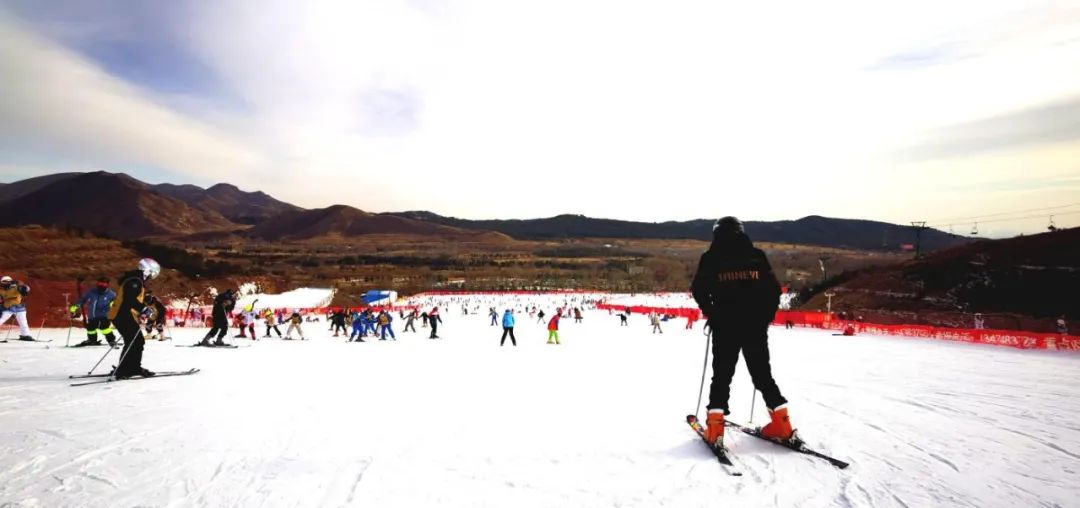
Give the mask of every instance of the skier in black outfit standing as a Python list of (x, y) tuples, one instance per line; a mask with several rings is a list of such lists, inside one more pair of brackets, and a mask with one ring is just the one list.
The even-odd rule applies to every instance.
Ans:
[(702, 257), (691, 287), (693, 297), (705, 315), (712, 333), (713, 359), (713, 372), (708, 409), (706, 440), (717, 446), (723, 446), (724, 417), (728, 412), (730, 385), (741, 350), (756, 390), (761, 391), (772, 421), (762, 429), (763, 437), (788, 441), (793, 433), (787, 412), (786, 401), (772, 377), (768, 350), (768, 328), (779, 305), (780, 286), (764, 253), (753, 246), (740, 221), (734, 217), (725, 217), (718, 220), (713, 227), (713, 242)]
[[(228, 315), (233, 309), (235, 305), (235, 297), (232, 289), (227, 289), (217, 296), (214, 301), (212, 311), (213, 326), (208, 333), (199, 344), (203, 346), (222, 346), (226, 345), (222, 339), (226, 334), (228, 330)], [(212, 344), (210, 341), (216, 334), (216, 340)]]
[(122, 274), (116, 302), (110, 310), (108, 317), (124, 340), (120, 361), (113, 374), (116, 379), (125, 379), (134, 376), (150, 377), (156, 375), (141, 366), (144, 343), (144, 339), (139, 322), (140, 317), (146, 308), (144, 302), (145, 282), (155, 278), (160, 272), (160, 267), (154, 259), (145, 258), (139, 261), (138, 269)]
[(334, 337), (338, 337), (339, 332), (347, 334), (345, 325), (346, 315), (344, 310), (338, 309), (333, 312), (330, 318), (334, 335)]

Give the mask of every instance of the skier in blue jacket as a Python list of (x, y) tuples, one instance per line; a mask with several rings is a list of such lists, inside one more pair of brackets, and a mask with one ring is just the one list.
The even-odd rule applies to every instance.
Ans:
[(512, 345), (516, 347), (516, 338), (514, 334), (515, 319), (511, 310), (506, 308), (502, 318), (503, 333), (500, 342), (500, 346), (504, 345), (507, 335), (509, 335), (512, 341)]
[(363, 327), (362, 334), (364, 337), (370, 332), (371, 336), (376, 337), (378, 336), (378, 332), (376, 329), (376, 318), (370, 310), (365, 310), (362, 316)]
[(104, 276), (97, 280), (96, 287), (86, 292), (78, 302), (78, 306), (86, 308), (87, 319), (86, 324), (87, 339), (74, 347), (80, 347), (100, 345), (99, 334), (103, 335), (110, 346), (114, 346), (116, 341), (112, 325), (108, 318), (108, 313), (117, 295), (109, 286), (110, 280)]
[(359, 342), (365, 342), (363, 339), (364, 315), (359, 312), (352, 312), (352, 330), (349, 339), (349, 343), (355, 340)]

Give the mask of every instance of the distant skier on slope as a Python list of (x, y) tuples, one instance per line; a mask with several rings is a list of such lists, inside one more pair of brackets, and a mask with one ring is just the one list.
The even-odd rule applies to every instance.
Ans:
[(652, 327), (652, 334), (658, 333), (663, 334), (661, 327), (661, 322), (660, 317), (658, 313), (654, 311), (648, 315), (649, 321)]
[(396, 341), (396, 337), (393, 331), (392, 326), (393, 317), (385, 310), (382, 310), (376, 318), (380, 330), (381, 336), (380, 340), (385, 340), (388, 332), (392, 340)]
[(159, 340), (165, 340), (164, 329), (166, 310), (162, 302), (154, 296), (151, 290), (145, 290), (144, 301), (146, 308), (150, 310), (146, 314), (144, 338), (151, 341), (156, 336)]
[(713, 372), (708, 409), (706, 440), (716, 446), (723, 446), (724, 418), (727, 413), (731, 382), (741, 350), (755, 388), (762, 393), (772, 421), (761, 430), (766, 438), (789, 440), (793, 434), (785, 399), (773, 379), (769, 362), (768, 327), (779, 307), (780, 286), (764, 253), (753, 246), (740, 221), (734, 217), (725, 217), (718, 220), (713, 226), (713, 240), (709, 248), (702, 256), (691, 286), (693, 297), (703, 312), (712, 331)]
[(438, 325), (442, 322), (441, 317), (439, 314), (438, 307), (434, 307), (428, 314), (428, 321), (431, 327), (431, 333), (429, 339), (434, 339), (439, 338), (437, 334)]
[(330, 319), (332, 326), (332, 330), (334, 333), (333, 337), (338, 337), (339, 333), (343, 334), (347, 333), (345, 324), (346, 316), (344, 309), (335, 309), (331, 315)]
[(30, 341), (35, 340), (30, 334), (30, 329), (27, 320), (24, 299), (29, 293), (30, 289), (28, 285), (18, 282), (9, 276), (3, 276), (0, 280), (0, 300), (2, 300), (2, 315), (0, 315), (0, 325), (6, 323), (10, 318), (14, 316), (21, 332), (17, 340)]
[(289, 319), (289, 323), (284, 340), (292, 340), (291, 336), (294, 329), (298, 334), (301, 340), (305, 340), (301, 327), (303, 320), (298, 309), (295, 309)]
[(509, 335), (513, 346), (516, 347), (516, 338), (514, 335), (515, 319), (511, 309), (506, 309), (502, 319), (503, 331), (500, 342), (500, 346), (503, 346), (508, 335)]
[(561, 308), (555, 310), (555, 312), (549, 323), (548, 321), (547, 329), (549, 333), (548, 336), (547, 344), (553, 344), (558, 345), (560, 342), (558, 331), (559, 331), (559, 323), (562, 316), (561, 313)]
[(270, 309), (268, 308), (263, 311), (263, 316), (266, 328), (265, 338), (271, 338), (270, 332), (271, 330), (275, 331), (278, 337), (283, 337), (277, 325), (275, 313)]
[[(221, 346), (225, 345), (223, 338), (226, 334), (229, 328), (228, 315), (234, 308), (236, 299), (232, 289), (227, 289), (215, 297), (212, 310), (212, 327), (208, 333), (200, 343), (200, 345), (207, 346)], [(214, 343), (209, 342), (216, 334), (216, 339)]]
[(403, 331), (408, 331), (411, 329), (414, 333), (416, 331), (414, 324), (415, 319), (418, 317), (417, 311), (414, 308), (410, 313), (406, 315), (405, 320), (406, 323)]
[(255, 332), (255, 324), (258, 318), (255, 308), (255, 306), (259, 300), (257, 299), (242, 310), (241, 336), (244, 334), (244, 329), (246, 328), (252, 340), (257, 340)]

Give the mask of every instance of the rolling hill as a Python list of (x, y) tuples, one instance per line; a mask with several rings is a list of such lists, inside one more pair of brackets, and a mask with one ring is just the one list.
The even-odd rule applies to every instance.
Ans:
[[(1080, 285), (1080, 227), (1058, 231), (999, 240), (985, 240), (929, 254), (922, 258), (895, 265), (869, 268), (842, 276), (832, 288), (837, 295), (831, 300), (834, 310), (845, 307), (980, 312), (986, 313), (1007, 312), (1050, 318), (1063, 314), (1073, 316), (1080, 315), (1080, 300), (1074, 295)], [(824, 296), (819, 294), (806, 303), (811, 309), (824, 307)]]
[[(169, 235), (193, 240), (227, 237), (255, 225), (249, 236), (267, 240), (288, 239), (298, 240), (322, 237), (352, 238), (368, 234), (399, 234), (435, 237), (445, 233), (450, 239), (473, 238), (486, 233), (491, 240), (506, 236), (526, 240), (600, 238), (709, 240), (713, 219), (651, 223), (597, 218), (566, 214), (547, 218), (523, 220), (469, 220), (443, 216), (427, 211), (371, 214), (342, 204), (310, 211), (276, 199), (260, 191), (247, 192), (229, 184), (217, 184), (205, 189), (194, 185), (148, 184), (122, 174), (98, 172), (53, 174), (0, 185), (0, 213), (8, 211), (0, 221), (0, 225), (38, 224), (76, 227), (112, 236)], [(868, 250), (895, 251), (915, 240), (909, 227), (882, 222), (809, 216), (796, 220), (767, 222), (747, 221), (744, 226), (755, 241)], [(930, 251), (965, 244), (973, 240), (931, 229), (923, 233), (923, 250)], [(102, 214), (101, 207), (111, 209), (114, 213)]]
[[(519, 239), (587, 238), (606, 237), (610, 238), (711, 239), (712, 218), (679, 222), (675, 221), (652, 223), (590, 218), (582, 215), (561, 215), (549, 218), (526, 220), (470, 220), (447, 217), (424, 211), (411, 211), (389, 214), (390, 215), (466, 229), (498, 231)], [(748, 233), (754, 241), (800, 244), (869, 250), (899, 250), (901, 244), (914, 243), (914, 235), (908, 227), (883, 222), (809, 216), (798, 220), (769, 222), (747, 221), (744, 225)], [(923, 232), (923, 248), (928, 251), (969, 243), (969, 239), (935, 230)]]
[(286, 212), (300, 211), (302, 208), (278, 200), (260, 191), (246, 192), (232, 185), (221, 183), (205, 189), (194, 185), (161, 184), (152, 186), (153, 189), (165, 195), (181, 200), (193, 207), (215, 211), (234, 223), (253, 225), (259, 224), (268, 219)]
[(62, 178), (0, 203), (0, 226), (38, 225), (75, 228), (117, 238), (176, 235), (207, 231), (236, 229), (236, 225), (214, 211), (196, 209), (179, 200), (155, 192), (146, 184), (126, 175), (103, 172), (93, 172)]
[(510, 240), (505, 235), (479, 230), (467, 230), (429, 222), (382, 214), (374, 214), (344, 205), (335, 205), (328, 208), (287, 212), (248, 231), (247, 235), (263, 239), (304, 240), (323, 238), (348, 238), (366, 235), (402, 235), (436, 237), (447, 239), (483, 241), (497, 241)]

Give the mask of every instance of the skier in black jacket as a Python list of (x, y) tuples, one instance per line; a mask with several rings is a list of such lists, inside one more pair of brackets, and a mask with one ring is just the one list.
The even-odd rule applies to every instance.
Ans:
[(724, 415), (728, 413), (730, 385), (741, 350), (756, 390), (761, 391), (772, 421), (761, 430), (765, 437), (781, 440), (789, 440), (793, 433), (787, 412), (786, 401), (773, 379), (769, 361), (768, 328), (779, 305), (780, 286), (764, 253), (753, 246), (740, 221), (734, 217), (725, 217), (718, 220), (713, 227), (713, 242), (702, 257), (691, 287), (693, 297), (705, 315), (712, 333), (713, 359), (713, 372), (708, 409), (706, 441), (723, 447)]
[(154, 296), (151, 290), (145, 290), (144, 303), (149, 312), (145, 312), (146, 316), (144, 339), (152, 339), (156, 337), (159, 340), (165, 340), (164, 329), (167, 311), (162, 302)]
[[(199, 344), (203, 346), (221, 346), (226, 345), (222, 339), (226, 334), (229, 328), (228, 319), (228, 315), (234, 308), (236, 299), (232, 289), (226, 289), (215, 298), (212, 310), (212, 327), (208, 333)], [(212, 344), (210, 341), (216, 334), (216, 340)]]
[(139, 261), (138, 269), (127, 272), (121, 276), (116, 302), (109, 311), (108, 318), (123, 338), (124, 342), (120, 360), (113, 374), (116, 379), (122, 379), (134, 376), (152, 377), (154, 373), (142, 367), (141, 363), (144, 345), (144, 339), (139, 322), (140, 317), (146, 309), (144, 301), (145, 283), (160, 274), (160, 267), (154, 259), (145, 258)]

